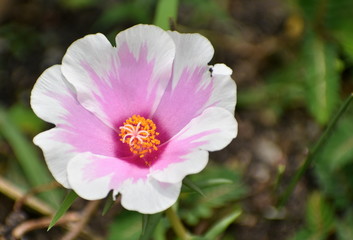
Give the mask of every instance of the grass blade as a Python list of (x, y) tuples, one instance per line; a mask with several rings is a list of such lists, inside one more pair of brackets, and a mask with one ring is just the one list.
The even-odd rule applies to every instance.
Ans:
[(332, 119), (328, 126), (313, 149), (309, 152), (308, 156), (304, 163), (300, 168), (301, 169), (297, 170), (294, 176), (283, 194), (280, 196), (278, 204), (279, 207), (283, 207), (292, 193), (295, 187), (303, 175), (310, 166), (312, 162), (313, 162), (323, 146), (324, 146), (327, 140), (332, 134), (339, 120), (346, 111), (353, 99), (353, 92), (345, 101), (337, 113)]
[[(51, 182), (53, 180), (44, 164), (41, 162), (36, 150), (34, 149), (34, 145), (30, 142), (28, 140), (22, 133), (13, 123), (8, 116), (6, 110), (0, 106), (0, 135), (2, 135), (10, 145), (24, 173), (27, 180), (33, 187), (45, 184)], [(57, 192), (50, 192), (48, 193), (42, 193), (41, 196), (49, 203), (58, 203), (60, 196)]]
[(111, 191), (111, 192), (106, 199), (106, 201), (102, 212), (102, 216), (104, 216), (111, 208), (114, 204), (115, 202), (113, 198), (113, 191)]
[(189, 188), (200, 194), (200, 195), (205, 197), (205, 195), (201, 189), (192, 181), (188, 178), (186, 178), (183, 180), (183, 184)]
[(241, 210), (237, 209), (232, 212), (232, 213), (225, 217), (217, 223), (205, 234), (205, 238), (208, 239), (216, 239), (217, 237), (218, 236), (225, 231), (227, 227), (237, 219), (241, 214)]
[(140, 238), (140, 240), (149, 240), (151, 237), (155, 229), (162, 217), (162, 213), (159, 213), (151, 215), (149, 214), (144, 214), (143, 217), (142, 226), (142, 232)]
[(70, 190), (66, 197), (65, 198), (63, 202), (52, 219), (50, 224), (47, 230), (49, 231), (56, 223), (67, 211), (73, 203), (76, 200), (78, 196), (74, 191)]

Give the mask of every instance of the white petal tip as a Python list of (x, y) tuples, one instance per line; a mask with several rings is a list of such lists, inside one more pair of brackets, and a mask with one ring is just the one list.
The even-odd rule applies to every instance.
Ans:
[(211, 66), (212, 71), (212, 75), (231, 75), (233, 73), (232, 69), (227, 66), (224, 64), (215, 64), (212, 68)]

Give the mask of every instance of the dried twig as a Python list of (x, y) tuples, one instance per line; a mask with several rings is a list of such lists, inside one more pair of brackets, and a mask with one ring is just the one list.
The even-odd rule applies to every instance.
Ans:
[[(28, 232), (36, 229), (45, 228), (50, 224), (51, 218), (52, 217), (43, 217), (43, 218), (31, 220), (26, 221), (17, 226), (12, 232), (12, 236), (16, 239), (20, 239), (22, 236)], [(63, 216), (60, 220), (58, 220), (57, 224), (63, 224), (75, 222), (79, 221), (81, 219), (81, 215), (75, 212), (69, 212)]]
[(24, 199), (22, 203), (39, 213), (43, 215), (53, 215), (55, 211), (48, 205), (44, 202), (37, 198), (33, 196), (27, 196), (25, 192), (4, 178), (0, 176), (0, 192), (1, 192), (8, 197), (15, 200), (22, 199)]
[(45, 192), (46, 191), (51, 190), (60, 186), (60, 185), (58, 182), (54, 181), (48, 184), (38, 186), (31, 189), (30, 191), (26, 192), (24, 196), (16, 200), (15, 204), (14, 205), (14, 209), (15, 211), (19, 210), (28, 198), (39, 193)]

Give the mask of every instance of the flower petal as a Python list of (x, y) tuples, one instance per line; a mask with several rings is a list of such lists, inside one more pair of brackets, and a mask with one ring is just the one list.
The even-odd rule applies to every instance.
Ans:
[(75, 192), (84, 199), (93, 200), (101, 199), (107, 196), (110, 190), (114, 189), (113, 196), (121, 192), (122, 197), (121, 204), (127, 209), (136, 211), (147, 214), (152, 214), (164, 210), (174, 204), (180, 194), (181, 183), (171, 184), (165, 183), (161, 183), (154, 179), (148, 177), (149, 168), (139, 169), (120, 159), (112, 158), (96, 155), (89, 153), (84, 153), (78, 155), (70, 161), (68, 168), (68, 176), (70, 184)]
[[(114, 175), (114, 171), (104, 172), (104, 174), (99, 173), (100, 169), (96, 170), (95, 167), (99, 162), (105, 161), (111, 158), (107, 157), (99, 156), (87, 152), (80, 154), (76, 155), (73, 159), (71, 159), (67, 167), (68, 179), (73, 190), (81, 197), (88, 200), (95, 200), (105, 198), (109, 192), (112, 188), (110, 183), (113, 175)], [(114, 166), (108, 166), (112, 168)]]
[(215, 106), (223, 108), (227, 110), (232, 113), (234, 113), (236, 104), (237, 89), (235, 81), (231, 78), (232, 70), (224, 64), (215, 64), (212, 68), (212, 80), (214, 84), (212, 93), (206, 105), (207, 106)]
[(199, 34), (181, 34), (177, 32), (173, 31), (174, 32), (168, 31), (170, 35), (175, 43), (176, 47), (176, 53), (174, 62), (173, 73), (173, 82), (172, 89), (176, 86), (180, 80), (182, 75), (186, 68), (190, 69), (194, 69), (198, 67), (206, 67), (212, 58), (214, 54), (214, 50), (211, 44), (208, 39)]
[(230, 77), (229, 72), (222, 71), (218, 71), (223, 65), (219, 64), (215, 65), (215, 73), (212, 77), (209, 68), (208, 63), (211, 59), (213, 55), (213, 47), (207, 39), (198, 34), (180, 34), (176, 32), (169, 32), (176, 45), (176, 54), (174, 64), (172, 82), (169, 83), (157, 109), (153, 117), (163, 126), (168, 126), (165, 132), (161, 132), (161, 136), (167, 134), (172, 137), (194, 118), (201, 114), (206, 108), (215, 106), (224, 108), (233, 113), (235, 108), (236, 88), (234, 81)]
[(154, 214), (165, 210), (173, 205), (176, 201), (180, 193), (181, 187), (181, 182), (173, 184), (166, 183), (160, 182), (152, 178), (149, 178), (145, 180), (139, 180), (136, 182), (129, 181), (125, 182), (120, 191), (122, 196), (121, 203), (123, 207), (129, 210), (133, 210), (145, 214)]
[(62, 70), (64, 75), (68, 80), (77, 90), (78, 99), (82, 105), (94, 113), (107, 124), (113, 127), (117, 127), (116, 123), (124, 120), (134, 114), (150, 113), (157, 104), (170, 77), (175, 50), (175, 45), (173, 41), (167, 33), (158, 27), (146, 25), (138, 25), (119, 33), (116, 38), (117, 48), (112, 47), (108, 40), (101, 34), (89, 35), (73, 43), (69, 48), (63, 59)]
[(75, 93), (73, 87), (66, 81), (62, 75), (60, 65), (54, 65), (43, 72), (41, 76), (38, 79), (32, 90), (31, 95), (30, 103), (33, 110), (37, 116), (46, 121), (55, 124), (60, 124), (66, 121), (62, 116), (68, 114), (69, 110), (64, 106), (62, 102), (58, 96), (61, 96), (61, 98), (71, 98)]
[(194, 119), (188, 124), (174, 137), (167, 143), (166, 143), (159, 160), (152, 166), (151, 176), (161, 182), (174, 183), (180, 182), (186, 175), (196, 173), (200, 171), (206, 166), (208, 159), (207, 151), (214, 151), (222, 149), (232, 141), (237, 135), (237, 123), (233, 115), (225, 109), (216, 107), (212, 107), (205, 110), (201, 115)]
[(66, 168), (69, 160), (79, 152), (89, 151), (95, 153), (110, 156), (117, 154), (117, 150), (115, 146), (115, 142), (119, 135), (112, 129), (107, 126), (94, 115), (79, 104), (76, 98), (75, 91), (71, 85), (66, 81), (61, 72), (59, 64), (48, 69), (40, 76), (31, 93), (31, 105), (36, 114), (41, 118), (46, 121), (56, 124), (56, 128), (41, 133), (34, 138), (34, 143), (42, 148), (47, 164), (55, 179), (65, 187), (69, 187), (66, 174)]
[(67, 174), (66, 170), (68, 162), (74, 155), (74, 153), (71, 145), (65, 143), (59, 140), (55, 142), (56, 136), (60, 135), (60, 134), (57, 128), (55, 128), (50, 130), (43, 132), (37, 135), (33, 140), (34, 143), (42, 149), (47, 165), (55, 180), (61, 184), (66, 188), (71, 188), (69, 183), (67, 179)]

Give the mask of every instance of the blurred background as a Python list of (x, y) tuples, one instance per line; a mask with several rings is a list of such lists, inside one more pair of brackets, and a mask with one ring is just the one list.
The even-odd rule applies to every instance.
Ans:
[[(334, 131), (316, 158), (313, 165), (299, 182), (284, 208), (277, 208), (279, 197), (286, 189), (293, 175), (305, 160), (309, 149), (317, 142), (326, 126), (353, 89), (353, 0), (179, 0), (176, 18), (172, 23), (172, 28), (180, 32), (196, 32), (208, 37), (215, 49), (215, 56), (210, 64), (225, 63), (233, 69), (233, 77), (238, 87), (238, 98), (236, 116), (239, 123), (239, 136), (225, 149), (210, 155), (211, 160), (205, 171), (190, 178), (204, 188), (205, 197), (186, 189), (180, 196), (178, 212), (187, 229), (195, 235), (202, 235), (233, 211), (241, 212), (240, 216), (233, 219), (213, 239), (264, 240), (281, 239), (314, 240), (328, 239), (353, 240), (353, 105), (342, 115)], [(69, 224), (46, 231), (46, 227), (38, 224), (39, 219), (54, 213), (62, 201), (66, 191), (55, 185), (47, 169), (40, 149), (33, 145), (32, 138), (40, 132), (52, 127), (35, 116), (29, 105), (30, 92), (36, 80), (45, 69), (54, 64), (60, 64), (65, 51), (72, 42), (88, 34), (102, 32), (112, 41), (118, 32), (139, 23), (154, 23), (157, 6), (157, 0), (120, 0), (0, 0), (0, 239), (13, 239), (15, 230), (20, 239), (59, 239), (72, 230)], [(138, 239), (141, 229), (141, 215), (122, 209), (117, 203), (105, 216), (101, 216), (102, 203), (93, 211), (89, 222), (77, 239)], [(163, 217), (157, 227), (152, 239), (176, 239), (168, 221)], [(71, 210), (77, 214), (86, 211), (87, 201), (77, 200)], [(32, 191), (31, 197), (32, 203), (23, 203), (23, 193)], [(220, 178), (232, 180), (226, 184), (207, 184)], [(23, 230), (23, 223), (32, 223), (28, 229)]]

